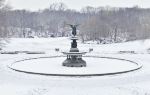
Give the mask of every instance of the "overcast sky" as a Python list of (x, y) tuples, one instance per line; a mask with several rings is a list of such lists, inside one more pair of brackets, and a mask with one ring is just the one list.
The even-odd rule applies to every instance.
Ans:
[(150, 8), (150, 0), (8, 0), (9, 6), (10, 4), (13, 8), (14, 9), (26, 9), (34, 11), (37, 10), (45, 8), (48, 8), (49, 5), (53, 3), (62, 2), (66, 4), (68, 8), (73, 9), (79, 10), (83, 7), (88, 6), (98, 7), (99, 6), (105, 6), (120, 7), (131, 7), (137, 5), (140, 7), (149, 8)]

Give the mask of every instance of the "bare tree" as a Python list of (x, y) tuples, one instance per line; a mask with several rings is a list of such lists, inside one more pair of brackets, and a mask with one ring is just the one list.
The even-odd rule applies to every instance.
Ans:
[[(83, 41), (90, 40), (97, 41), (101, 43), (105, 40), (109, 40), (113, 42), (118, 42), (124, 40), (142, 39), (150, 37), (150, 20), (149, 22), (150, 14), (150, 9), (142, 9), (137, 7), (129, 8), (121, 8), (101, 7), (95, 8), (90, 6), (84, 7), (80, 12), (75, 10), (68, 9), (66, 5), (63, 3), (55, 3), (50, 5), (50, 7), (43, 10), (41, 10), (37, 12), (32, 12), (25, 10), (5, 10), (9, 8), (4, 8), (0, 10), (0, 34), (1, 38), (3, 36), (7, 37), (9, 34), (9, 38), (10, 36), (17, 37), (27, 37), (29, 36), (29, 32), (33, 32), (35, 36), (38, 34), (42, 34), (43, 37), (49, 37), (46, 35), (59, 36), (65, 36), (69, 35), (68, 28), (64, 27), (66, 23), (77, 24), (81, 24), (80, 28), (79, 26), (80, 31), (80, 35)], [(3, 3), (3, 0), (0, 1), (0, 5), (1, 7)]]

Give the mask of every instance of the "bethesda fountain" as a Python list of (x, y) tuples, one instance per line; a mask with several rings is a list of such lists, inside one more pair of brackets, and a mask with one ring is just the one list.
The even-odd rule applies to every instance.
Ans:
[(77, 43), (78, 37), (76, 36), (77, 32), (76, 30), (78, 29), (76, 29), (78, 25), (73, 25), (69, 24), (72, 29), (72, 34), (71, 41), (72, 39), (70, 51), (68, 52), (63, 52), (64, 55), (67, 55), (67, 59), (63, 62), (63, 66), (72, 67), (86, 67), (86, 60), (85, 62), (82, 58), (82, 55), (86, 54), (86, 52), (80, 52), (78, 48), (77, 47)]
[[(41, 57), (29, 58), (24, 59), (16, 61), (17, 60), (15, 60), (8, 64), (8, 68), (14, 71), (30, 74), (42, 75), (51, 76), (70, 76), (68, 77), (77, 76), (98, 76), (113, 75), (117, 74), (121, 74), (138, 70), (138, 69), (142, 68), (142, 64), (130, 60), (119, 58), (110, 57), (100, 56), (101, 55), (97, 56), (94, 54), (97, 52), (94, 52), (92, 56), (88, 54), (86, 55), (88, 56), (84, 56), (87, 52), (83, 52), (79, 51), (77, 43), (78, 38), (77, 33), (77, 29), (78, 25), (73, 25), (69, 24), (72, 30), (71, 43), (71, 47), (69, 51), (68, 52), (61, 52), (61, 54), (59, 53), (60, 55), (53, 56), (47, 55), (41, 55)], [(83, 59), (82, 57), (83, 57), (85, 58)]]

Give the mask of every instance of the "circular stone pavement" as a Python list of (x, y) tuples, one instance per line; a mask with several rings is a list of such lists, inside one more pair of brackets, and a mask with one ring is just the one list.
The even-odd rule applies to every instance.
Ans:
[(51, 76), (100, 76), (109, 75), (120, 74), (129, 72), (137, 70), (141, 68), (142, 66), (141, 64), (128, 60), (116, 58), (107, 57), (89, 56), (83, 57), (83, 58), (87, 63), (87, 67), (66, 67), (62, 66), (62, 62), (66, 59), (66, 57), (56, 56), (52, 56), (50, 57), (44, 57), (36, 58), (26, 59), (18, 61), (15, 62), (9, 65), (8, 67), (13, 70), (20, 72), (32, 74), (44, 75)]

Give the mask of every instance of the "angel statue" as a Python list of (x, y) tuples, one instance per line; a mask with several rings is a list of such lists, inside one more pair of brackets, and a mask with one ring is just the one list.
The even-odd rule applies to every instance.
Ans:
[(78, 27), (79, 25), (80, 24), (76, 25), (67, 24), (69, 25), (70, 25), (70, 26), (72, 29), (72, 35), (75, 36), (76, 36), (77, 33), (76, 32), (77, 25)]

